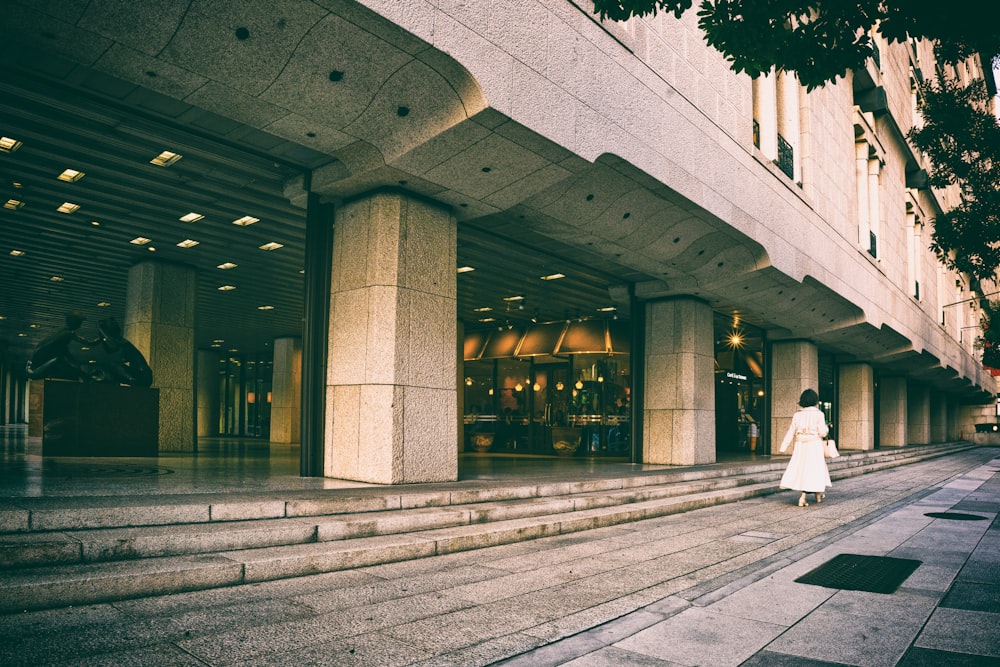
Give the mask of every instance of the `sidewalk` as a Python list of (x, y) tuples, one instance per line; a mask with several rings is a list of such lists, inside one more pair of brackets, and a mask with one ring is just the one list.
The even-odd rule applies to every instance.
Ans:
[[(995, 517), (1000, 509), (1000, 449), (978, 448), (920, 463), (837, 481), (824, 503), (799, 509), (791, 492), (612, 527), (429, 558), (259, 584), (64, 609), (0, 616), (0, 665), (476, 665), (719, 665), (852, 665), (1000, 664), (1000, 527)], [(893, 594), (865, 593), (793, 582), (840, 552), (923, 561)], [(983, 516), (984, 521), (926, 517), (930, 511)]]

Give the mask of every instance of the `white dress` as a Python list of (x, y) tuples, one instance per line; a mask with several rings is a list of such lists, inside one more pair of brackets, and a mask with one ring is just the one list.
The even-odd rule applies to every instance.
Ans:
[(780, 487), (811, 493), (822, 493), (832, 484), (824, 455), (823, 440), (828, 433), (828, 426), (823, 412), (813, 405), (797, 411), (793, 417), (792, 423), (779, 448), (779, 452), (785, 452), (794, 440), (794, 447), (791, 458), (780, 482)]

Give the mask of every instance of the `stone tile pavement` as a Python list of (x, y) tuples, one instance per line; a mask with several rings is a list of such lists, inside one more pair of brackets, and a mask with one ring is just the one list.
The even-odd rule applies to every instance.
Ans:
[[(607, 528), (448, 555), (287, 580), (94, 605), (0, 616), (0, 665), (434, 665), (592, 666), (609, 665), (1000, 665), (1000, 449), (980, 447), (929, 461), (837, 481), (823, 504), (799, 508), (790, 492)], [(923, 562), (895, 593), (887, 595), (799, 584), (794, 579), (842, 552), (916, 559)], [(928, 517), (927, 512), (958, 512), (983, 517), (978, 522)]]

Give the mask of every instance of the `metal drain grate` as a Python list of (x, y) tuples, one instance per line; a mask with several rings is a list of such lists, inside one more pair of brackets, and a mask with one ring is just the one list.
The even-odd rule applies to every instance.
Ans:
[(891, 594), (915, 571), (922, 561), (907, 559), (848, 554), (841, 554), (794, 581), (831, 588)]
[(988, 518), (978, 515), (955, 512), (932, 512), (930, 513), (925, 513), (925, 516), (933, 518), (946, 519), (951, 520), (972, 521), (985, 520)]

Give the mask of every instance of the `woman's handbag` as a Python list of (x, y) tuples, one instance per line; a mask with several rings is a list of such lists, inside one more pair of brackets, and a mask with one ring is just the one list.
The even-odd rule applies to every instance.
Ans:
[(836, 443), (834, 439), (828, 439), (824, 441), (824, 453), (825, 457), (830, 458), (836, 458), (840, 456), (836, 446)]

